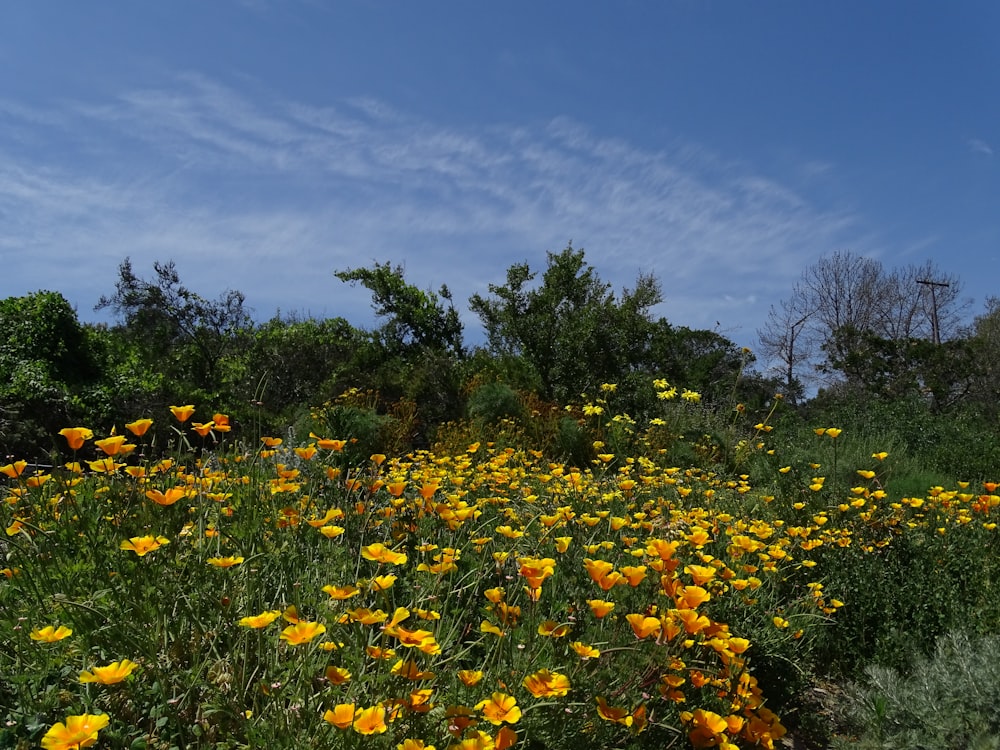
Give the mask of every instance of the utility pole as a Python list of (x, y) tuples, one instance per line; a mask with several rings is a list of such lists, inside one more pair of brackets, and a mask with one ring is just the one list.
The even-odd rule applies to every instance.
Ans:
[(951, 284), (944, 282), (939, 282), (928, 280), (917, 280), (917, 283), (929, 287), (931, 293), (932, 303), (932, 342), (937, 345), (941, 343), (938, 317), (938, 313), (936, 297), (936, 287), (949, 287)]

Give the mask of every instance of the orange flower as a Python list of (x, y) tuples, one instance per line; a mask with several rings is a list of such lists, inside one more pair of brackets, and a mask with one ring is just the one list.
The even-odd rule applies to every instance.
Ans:
[(215, 425), (215, 430), (219, 432), (227, 432), (231, 431), (230, 419), (228, 415), (220, 413), (213, 414), (212, 420)]
[(211, 432), (215, 425), (213, 421), (206, 422), (208, 423), (193, 422), (191, 426), (198, 435), (204, 438)]
[(355, 712), (355, 706), (352, 702), (351, 703), (338, 704), (331, 710), (326, 711), (323, 718), (329, 723), (341, 729), (345, 729), (350, 728), (354, 720)]
[(0, 473), (1, 473), (11, 478), (16, 479), (23, 473), (27, 466), (27, 461), (21, 460), (13, 463), (2, 466), (0, 466)]
[(141, 437), (146, 434), (146, 433), (153, 424), (153, 420), (148, 418), (142, 418), (126, 424), (125, 426), (131, 433), (137, 437)]
[(75, 427), (71, 428), (64, 428), (58, 432), (60, 435), (64, 436), (71, 450), (79, 450), (85, 442), (93, 437), (93, 433), (90, 429), (82, 427)]
[(60, 722), (51, 727), (42, 738), (41, 745), (45, 750), (79, 750), (93, 745), (97, 742), (99, 731), (108, 725), (109, 719), (108, 715), (104, 714), (97, 715), (84, 714), (67, 716), (65, 723)]
[(333, 666), (329, 666), (325, 671), (324, 675), (329, 682), (334, 685), (341, 685), (349, 682), (352, 676), (350, 672), (345, 668)]
[(576, 641), (570, 644), (575, 652), (584, 660), (600, 656), (600, 650), (593, 646)]
[(570, 683), (567, 677), (561, 674), (551, 672), (547, 669), (542, 669), (525, 677), (522, 684), (536, 698), (565, 696), (570, 691)]
[(193, 414), (195, 410), (194, 405), (186, 405), (184, 406), (170, 406), (169, 409), (177, 420), (182, 423), (188, 420)]
[(435, 678), (435, 673), (428, 671), (421, 670), (414, 660), (410, 659), (399, 659), (390, 670), (392, 674), (414, 681), (429, 680)]
[(387, 730), (386, 713), (384, 706), (380, 705), (376, 705), (362, 710), (357, 713), (353, 723), (353, 727), (355, 731), (363, 735), (381, 734)]
[(125, 435), (112, 435), (112, 436), (95, 441), (95, 445), (103, 451), (107, 456), (114, 456), (122, 452), (122, 448), (126, 440)]
[(352, 597), (360, 593), (360, 588), (356, 586), (350, 585), (337, 586), (327, 585), (322, 588), (322, 591), (328, 594), (333, 600), (344, 600)]
[(615, 606), (616, 603), (597, 599), (590, 600), (586, 600), (596, 618), (601, 619), (611, 612)]
[(190, 490), (186, 487), (177, 486), (169, 488), (165, 492), (155, 489), (146, 491), (145, 496), (157, 504), (163, 506), (168, 506), (172, 505), (183, 498), (189, 496)]
[(634, 633), (637, 638), (642, 639), (652, 636), (658, 636), (661, 629), (661, 623), (657, 618), (646, 616), (640, 613), (626, 614), (626, 619), (632, 628)]
[(630, 712), (625, 707), (613, 706), (609, 705), (603, 697), (597, 696), (596, 700), (598, 705), (597, 711), (599, 716), (604, 720), (624, 725), (625, 726), (631, 726), (633, 718)]
[(92, 470), (99, 473), (113, 473), (126, 464), (116, 463), (113, 458), (109, 456), (102, 459), (87, 462), (91, 469)]
[(324, 439), (310, 433), (310, 437), (317, 440), (318, 447), (327, 450), (338, 452), (342, 451), (347, 444), (347, 440)]

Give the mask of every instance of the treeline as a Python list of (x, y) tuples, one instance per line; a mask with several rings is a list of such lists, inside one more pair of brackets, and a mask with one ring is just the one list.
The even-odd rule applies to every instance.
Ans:
[[(215, 298), (203, 297), (183, 284), (174, 263), (156, 263), (149, 279), (136, 273), (129, 259), (122, 261), (114, 288), (96, 306), (116, 313), (115, 325), (84, 324), (59, 292), (44, 291), (0, 301), (0, 449), (7, 455), (45, 460), (55, 451), (58, 429), (81, 424), (103, 432), (142, 416), (159, 418), (161, 431), (171, 429), (163, 417), (169, 405), (195, 404), (200, 418), (224, 411), (245, 439), (286, 432), (314, 421), (316, 409), (351, 389), (372, 424), (392, 420), (397, 447), (430, 445), (444, 426), (459, 420), (518, 420), (526, 426), (549, 420), (554, 450), (571, 450), (557, 441), (561, 423), (575, 415), (563, 408), (599, 396), (602, 383), (615, 383), (615, 409), (640, 420), (656, 413), (655, 377), (700, 393), (704, 402), (751, 417), (771, 411), (776, 392), (785, 396), (785, 419), (833, 421), (872, 416), (874, 403), (888, 414), (905, 414), (920, 424), (960, 424), (995, 435), (999, 384), (992, 365), (1000, 338), (1000, 305), (994, 299), (967, 329), (953, 325), (958, 280), (918, 285), (936, 269), (920, 268), (908, 297), (905, 278), (897, 276), (889, 296), (888, 276), (865, 260), (839, 254), (808, 270), (788, 301), (775, 310), (761, 336), (764, 351), (780, 367), (758, 372), (752, 353), (715, 331), (676, 326), (653, 312), (664, 296), (659, 279), (640, 274), (633, 287), (615, 292), (586, 260), (584, 251), (571, 247), (548, 255), (546, 267), (538, 272), (522, 262), (508, 267), (504, 280), (468, 300), (485, 333), (485, 344), (470, 346), (448, 287), (425, 291), (407, 282), (403, 268), (386, 263), (336, 272), (336, 279), (368, 289), (379, 324), (362, 330), (342, 318), (318, 319), (291, 314), (255, 324), (242, 293), (228, 290)], [(885, 326), (890, 312), (907, 325)], [(892, 297), (893, 310), (873, 306)], [(933, 309), (926, 301), (928, 290), (936, 292)], [(818, 395), (804, 399), (809, 384)]]

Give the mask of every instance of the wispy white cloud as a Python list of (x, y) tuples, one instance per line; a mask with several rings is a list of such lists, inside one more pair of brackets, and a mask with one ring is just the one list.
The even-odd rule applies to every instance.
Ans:
[(992, 157), (994, 153), (993, 148), (986, 142), (976, 138), (972, 138), (967, 141), (967, 146), (973, 153), (977, 153)]
[[(183, 279), (203, 293), (238, 287), (265, 318), (277, 308), (358, 318), (358, 305), (367, 311), (367, 297), (333, 280), (332, 270), (383, 260), (404, 263), (411, 281), (431, 288), (447, 282), (459, 301), (500, 281), (510, 263), (526, 260), (541, 271), (546, 251), (560, 250), (570, 239), (615, 287), (630, 285), (640, 271), (652, 271), (663, 281), (666, 301), (660, 312), (679, 325), (722, 328), (748, 343), (773, 301), (785, 294), (808, 263), (861, 231), (853, 214), (821, 210), (787, 184), (703, 151), (697, 144), (672, 144), (656, 151), (597, 134), (582, 123), (559, 117), (540, 129), (513, 122), (472, 130), (422, 120), (371, 98), (316, 104), (248, 93), (196, 74), (187, 74), (155, 88), (127, 91), (113, 100), (53, 103), (43, 110), (0, 101), (0, 125), (33, 129), (34, 140), (0, 148), (0, 212), (9, 227), (0, 247), (6, 255), (30, 248), (34, 264), (61, 290), (76, 290), (82, 316), (101, 293), (110, 292), (117, 263), (128, 254), (140, 272), (157, 260), (175, 259)], [(29, 292), (43, 276), (20, 262), (0, 283), (3, 296)], [(45, 155), (49, 144), (59, 144), (64, 154)]]

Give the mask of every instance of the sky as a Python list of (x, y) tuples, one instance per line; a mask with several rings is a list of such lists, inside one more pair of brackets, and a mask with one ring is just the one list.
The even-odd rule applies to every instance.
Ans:
[(572, 244), (618, 293), (650, 272), (662, 282), (664, 300), (652, 312), (678, 326), (714, 330), (751, 349), (771, 307), (788, 298), (804, 270), (836, 251), (872, 257), (889, 270), (928, 262), (959, 280), (973, 316), (997, 290), (1000, 198), (1000, 5), (992, 2), (703, 0), (529, 1), (177, 0), (166, 2), (37, 0), (0, 4), (0, 299), (45, 290), (62, 292), (84, 323), (114, 320), (94, 305), (113, 290), (121, 262), (129, 257), (137, 276), (152, 279), (154, 262), (174, 261), (183, 284), (210, 300), (239, 289), (259, 322), (280, 315), (346, 318), (359, 327), (375, 325), (368, 293), (335, 279), (334, 272), (386, 262), (403, 267), (407, 281), (429, 291), (448, 284), (473, 344), (483, 338), (479, 320), (466, 309), (468, 297), (504, 282), (508, 266), (521, 262), (542, 273), (548, 255)]

